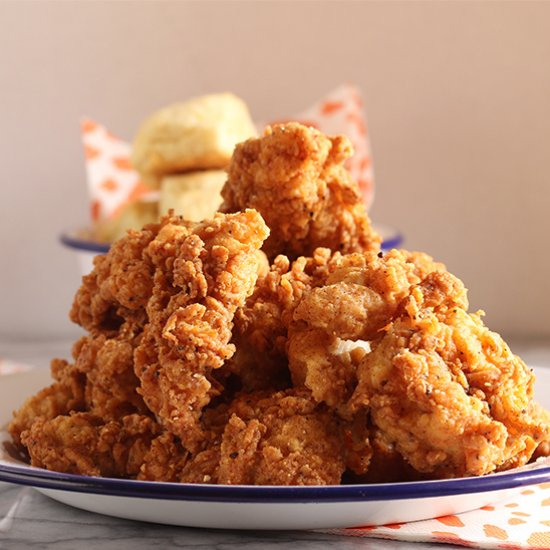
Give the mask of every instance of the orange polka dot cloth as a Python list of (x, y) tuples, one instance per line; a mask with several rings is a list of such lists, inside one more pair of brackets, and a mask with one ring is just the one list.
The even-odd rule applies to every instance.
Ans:
[(428, 520), (407, 523), (344, 529), (322, 530), (326, 533), (359, 537), (371, 537), (412, 542), (444, 543), (482, 549), (550, 549), (550, 482), (537, 485), (532, 485), (518, 491), (515, 496), (491, 506), (485, 506), (480, 509), (456, 515), (446, 516)]
[[(149, 197), (154, 200), (155, 192), (146, 187), (132, 167), (130, 161), (131, 145), (123, 140), (116, 137), (104, 127), (90, 119), (86, 118), (81, 121), (81, 130), (84, 149), (88, 188), (91, 204), (91, 217), (93, 222), (106, 219), (116, 218), (121, 209), (128, 203)], [(291, 117), (287, 117), (271, 123), (293, 120), (312, 126), (328, 134), (345, 134), (353, 144), (355, 155), (348, 161), (348, 168), (358, 183), (367, 206), (371, 205), (374, 194), (374, 181), (369, 136), (363, 109), (363, 101), (359, 90), (351, 85), (343, 85), (333, 91), (306, 110)], [(267, 123), (257, 123), (260, 133)]]

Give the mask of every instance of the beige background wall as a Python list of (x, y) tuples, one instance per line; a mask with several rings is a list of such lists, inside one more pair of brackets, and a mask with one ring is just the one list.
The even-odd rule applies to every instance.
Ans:
[(342, 82), (355, 82), (364, 92), (373, 146), (378, 191), (371, 214), (376, 221), (399, 227), (407, 237), (406, 247), (425, 250), (444, 262), (468, 284), (472, 307), (486, 309), (488, 325), (508, 336), (550, 337), (550, 245), (550, 2), (128, 2), (5, 2), (0, 2), (0, 246), (0, 339), (62, 338), (75, 333), (66, 315), (79, 280), (75, 259), (55, 241), (61, 229), (86, 223), (88, 214), (78, 119), (87, 114), (123, 137), (131, 138), (143, 117), (164, 104), (206, 92), (231, 90), (247, 100), (256, 119), (279, 118), (300, 110)]

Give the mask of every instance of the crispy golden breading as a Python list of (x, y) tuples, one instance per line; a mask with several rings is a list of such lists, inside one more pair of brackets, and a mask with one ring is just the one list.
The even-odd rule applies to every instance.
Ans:
[(292, 322), (288, 331), (287, 349), (289, 365), (294, 385), (308, 387), (318, 401), (327, 403), (330, 407), (340, 409), (349, 399), (357, 382), (354, 359), (338, 353), (342, 340), (359, 340), (368, 341), (377, 338), (383, 328), (392, 320), (401, 302), (408, 294), (411, 286), (421, 281), (420, 276), (444, 267), (439, 264), (434, 264), (428, 256), (422, 256), (423, 265), (421, 270), (411, 260), (413, 255), (402, 251), (392, 250), (385, 255), (370, 253), (332, 257), (324, 285), (310, 290), (293, 310)]
[(182, 445), (180, 440), (174, 435), (169, 432), (163, 432), (159, 436), (152, 440), (150, 447), (143, 456), (143, 461), (140, 467), (137, 478), (141, 480), (150, 481), (177, 482), (181, 479), (183, 470), (188, 461), (189, 453)]
[(85, 411), (85, 376), (75, 370), (73, 365), (62, 359), (54, 359), (51, 364), (51, 370), (55, 383), (41, 390), (36, 394), (26, 400), (19, 410), (14, 413), (14, 417), (8, 428), (9, 432), (17, 446), (21, 446), (21, 433), (29, 429), (37, 418), (50, 420), (60, 415), (65, 415), (72, 411)]
[(500, 469), (524, 464), (530, 459), (537, 445), (548, 432), (548, 426), (528, 413), (532, 397), (533, 376), (520, 359), (513, 355), (499, 336), (487, 330), (477, 315), (467, 313), (463, 308), (465, 298), (462, 284), (447, 273), (435, 272), (411, 292), (402, 309), (402, 314), (393, 321), (381, 339), (373, 344), (374, 350), (365, 357), (358, 369), (359, 382), (351, 401), (352, 408), (369, 410), (373, 424), (379, 429), (385, 441), (395, 446), (398, 452), (418, 471), (441, 477), (481, 475)]
[(94, 476), (117, 477), (135, 477), (138, 473), (153, 439), (160, 431), (160, 426), (150, 418), (137, 415), (128, 415), (119, 422), (115, 421), (105, 422), (100, 418), (84, 411), (65, 416), (59, 415), (52, 419), (37, 418), (29, 429), (22, 433), (21, 440), (28, 450), (32, 465), (60, 472)]
[(234, 354), (234, 346), (230, 344), (233, 316), (238, 307), (243, 305), (248, 295), (252, 293), (259, 269), (257, 253), (269, 231), (258, 213), (250, 209), (242, 213), (229, 215), (217, 214), (213, 220), (202, 222), (191, 229), (174, 223), (165, 223), (144, 252), (151, 261), (153, 286), (152, 294), (146, 308), (148, 321), (134, 356), (136, 374), (140, 381), (140, 391), (148, 407), (166, 428), (179, 437), (188, 449), (195, 450), (203, 436), (199, 421), (202, 409), (207, 405), (215, 391), (209, 378), (212, 370), (220, 367)]
[(337, 255), (332, 255), (329, 249), (318, 248), (311, 257), (301, 257), (292, 262), (285, 256), (281, 255), (276, 258), (266, 275), (259, 278), (253, 294), (248, 298), (243, 307), (238, 309), (235, 316), (235, 326), (233, 338), (237, 350), (234, 357), (226, 363), (223, 370), (235, 374), (239, 380), (244, 391), (254, 391), (264, 389), (283, 389), (289, 385), (286, 348), (288, 327), (291, 321), (293, 312), (302, 299), (313, 287), (323, 283), (327, 276), (331, 264)]
[(55, 383), (41, 391), (30, 399), (15, 413), (9, 429), (16, 443), (20, 443), (20, 433), (30, 428), (35, 419), (51, 420), (58, 416), (76, 412), (86, 411), (105, 421), (118, 420), (127, 415), (135, 413), (151, 415), (137, 389), (138, 381), (133, 369), (133, 353), (139, 337), (129, 338), (127, 331), (123, 330), (117, 338), (109, 338), (99, 332), (94, 338), (90, 335), (80, 338), (73, 346), (73, 363), (58, 359), (52, 361), (51, 370)]
[[(176, 481), (190, 483), (217, 483), (217, 475), (220, 458), (220, 450), (221, 438), (229, 417), (228, 409), (229, 403), (222, 402), (216, 405), (210, 406), (204, 409), (201, 419), (201, 424), (204, 436), (198, 449), (192, 454), (186, 451), (186, 461), (180, 463), (176, 476)], [(157, 456), (152, 456), (152, 460), (159, 462)]]
[(219, 483), (238, 483), (268, 485), (301, 485), (338, 484), (344, 469), (338, 423), (333, 415), (317, 406), (308, 393), (298, 390), (290, 390), (276, 394), (258, 395), (244, 395), (236, 399), (230, 406), (231, 417), (222, 437)]
[(338, 484), (345, 468), (343, 446), (340, 435), (339, 424), (335, 416), (316, 404), (306, 390), (288, 390), (283, 392), (261, 392), (238, 395), (223, 412), (226, 418), (222, 434), (216, 432), (208, 448), (189, 460), (181, 480), (200, 483), (282, 485), (301, 485)]
[(301, 257), (292, 262), (285, 256), (281, 255), (276, 258), (268, 273), (258, 281), (253, 294), (248, 298), (243, 307), (238, 310), (235, 320), (237, 333), (245, 337), (248, 344), (262, 352), (284, 352), (286, 341), (286, 329), (290, 323), (295, 308), (310, 289), (323, 283), (328, 275), (328, 271), (333, 258), (329, 249), (320, 248), (315, 250), (312, 257)]
[(148, 259), (144, 257), (143, 251), (155, 237), (159, 230), (158, 223), (145, 227), (141, 232), (129, 231), (126, 236), (112, 245), (107, 255), (102, 255), (94, 257), (94, 270), (83, 278), (83, 283), (76, 294), (70, 314), (70, 319), (94, 335), (100, 333), (110, 336), (116, 336), (120, 331), (122, 324), (126, 321), (128, 325), (132, 323), (142, 327), (146, 323), (145, 308), (153, 291), (152, 267)]
[(352, 148), (348, 139), (343, 136), (329, 138), (316, 130), (296, 123), (267, 127), (264, 137), (257, 139), (250, 139), (236, 147), (228, 172), (228, 180), (222, 191), (223, 203), (219, 210), (223, 212), (234, 212), (247, 208), (256, 208), (264, 218), (271, 231), (263, 249), (271, 259), (282, 253), (292, 259), (300, 256), (310, 256), (317, 247), (324, 247), (344, 253), (379, 249), (380, 238), (372, 229), (357, 185), (343, 165), (345, 160), (352, 155)]
[(126, 335), (108, 339), (104, 334), (100, 334), (95, 337), (86, 336), (77, 341), (73, 349), (74, 367), (77, 371), (82, 373), (86, 376), (85, 390), (86, 410), (106, 421), (119, 419), (126, 415), (135, 413), (151, 415), (142, 397), (138, 392), (139, 381), (134, 372), (134, 352), (140, 340), (140, 334), (134, 336)]

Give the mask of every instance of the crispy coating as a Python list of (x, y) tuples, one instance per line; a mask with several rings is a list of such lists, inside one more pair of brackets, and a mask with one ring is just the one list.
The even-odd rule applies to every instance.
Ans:
[(189, 450), (196, 450), (203, 436), (199, 421), (202, 409), (206, 406), (215, 392), (210, 377), (211, 370), (219, 368), (234, 354), (234, 347), (230, 342), (233, 316), (236, 310), (252, 292), (259, 270), (257, 253), (269, 231), (258, 213), (250, 209), (242, 213), (229, 215), (217, 214), (213, 220), (202, 222), (191, 228), (166, 221), (144, 252), (153, 266), (153, 291), (146, 307), (148, 321), (134, 356), (136, 374), (140, 381), (140, 391), (148, 407), (168, 430), (178, 436)]
[(189, 453), (183, 446), (178, 438), (169, 432), (165, 431), (152, 440), (148, 450), (144, 453), (142, 462), (137, 476), (138, 480), (151, 481), (177, 482), (181, 479), (183, 470), (188, 462)]
[(104, 420), (117, 420), (127, 415), (136, 413), (146, 415), (151, 414), (142, 397), (138, 392), (139, 381), (134, 372), (134, 365), (133, 354), (140, 340), (140, 332), (135, 336), (123, 333), (114, 338), (109, 338), (102, 334), (82, 337), (73, 347), (74, 367), (77, 371), (84, 374), (86, 378), (85, 391), (86, 410)]
[(356, 373), (357, 352), (351, 357), (338, 353), (342, 340), (369, 341), (376, 338), (397, 312), (399, 304), (409, 293), (411, 286), (420, 282), (420, 277), (444, 268), (441, 264), (434, 264), (428, 256), (419, 256), (423, 262), (421, 268), (411, 261), (415, 255), (404, 251), (392, 250), (385, 255), (372, 253), (356, 254), (333, 258), (328, 270), (324, 285), (311, 289), (294, 309), (288, 335), (287, 347), (289, 367), (294, 385), (308, 387), (317, 400), (340, 410), (349, 399), (357, 382)]
[(352, 409), (368, 408), (373, 423), (380, 431), (385, 441), (390, 444), (419, 472), (428, 473), (435, 477), (482, 475), (500, 469), (522, 465), (529, 460), (537, 445), (548, 432), (548, 426), (528, 412), (532, 397), (533, 375), (520, 359), (513, 355), (499, 336), (484, 327), (479, 316), (465, 312), (463, 286), (448, 273), (436, 272), (413, 289), (403, 306), (401, 315), (392, 322), (382, 339), (373, 344), (374, 350), (364, 358), (358, 369), (359, 382), (351, 401)]
[(285, 256), (281, 255), (276, 257), (267, 274), (259, 280), (252, 295), (248, 298), (243, 307), (238, 310), (235, 320), (237, 333), (246, 339), (247, 344), (261, 352), (274, 353), (284, 353), (286, 342), (286, 330), (291, 321), (294, 310), (310, 289), (323, 283), (328, 275), (329, 267), (335, 260), (329, 249), (323, 248), (317, 248), (311, 257), (301, 257), (292, 262)]
[(407, 296), (411, 285), (419, 283), (421, 279), (416, 274), (416, 267), (413, 263), (406, 261), (406, 256), (398, 251), (394, 250), (384, 256), (372, 253), (362, 254), (351, 254), (342, 258), (334, 265), (323, 286), (312, 290), (299, 305), (293, 313), (293, 322), (305, 321), (311, 328), (323, 329), (330, 335), (337, 335), (340, 339), (361, 340), (370, 340), (376, 337), (379, 331), (390, 321), (402, 299)]
[(73, 363), (59, 359), (54, 359), (51, 366), (52, 376), (57, 381), (27, 400), (21, 408), (15, 412), (9, 430), (15, 442), (19, 445), (21, 432), (30, 429), (37, 417), (45, 421), (74, 412), (86, 411), (105, 421), (118, 420), (127, 415), (137, 413), (145, 415), (151, 415), (141, 396), (137, 391), (138, 381), (133, 369), (133, 352), (140, 337), (130, 338), (126, 331), (122, 330), (121, 334), (115, 338), (109, 338), (100, 332), (94, 337), (90, 335), (80, 338), (73, 346)]
[(84, 276), (82, 285), (76, 293), (70, 313), (71, 320), (81, 326), (93, 335), (100, 333), (110, 336), (117, 336), (125, 320), (128, 327), (131, 323), (143, 327), (146, 321), (145, 307), (151, 296), (153, 287), (152, 265), (144, 255), (144, 250), (155, 237), (159, 230), (158, 224), (152, 224), (139, 231), (129, 231), (125, 237), (112, 244), (108, 254), (94, 257), (94, 270), (88, 275)]
[(264, 389), (283, 389), (289, 386), (289, 374), (287, 364), (286, 348), (288, 328), (295, 308), (312, 287), (322, 284), (326, 278), (331, 265), (340, 254), (332, 255), (329, 249), (321, 248), (315, 250), (312, 257), (301, 257), (292, 262), (284, 255), (276, 257), (268, 273), (259, 279), (253, 293), (236, 313), (233, 340), (237, 350), (235, 356), (222, 369), (237, 376), (242, 391), (254, 391)]
[(189, 461), (181, 481), (229, 484), (298, 485), (338, 484), (345, 468), (343, 445), (341, 441), (339, 424), (335, 416), (316, 404), (306, 390), (288, 390), (283, 392), (260, 392), (240, 395), (233, 400), (228, 408), (224, 407), (222, 413), (225, 417), (223, 431), (215, 430), (209, 447)]
[(346, 470), (344, 483), (381, 483), (411, 481), (429, 478), (414, 469), (397, 450), (394, 444), (386, 440), (382, 432), (372, 424), (368, 410), (364, 409), (354, 415), (350, 421), (342, 423), (342, 432), (345, 444)]
[(357, 185), (343, 165), (344, 161), (352, 155), (352, 147), (348, 139), (342, 136), (328, 138), (318, 131), (296, 123), (267, 127), (263, 138), (248, 140), (236, 147), (228, 172), (228, 179), (222, 191), (223, 202), (220, 208), (221, 212), (234, 212), (247, 208), (254, 208), (260, 212), (271, 231), (263, 249), (271, 259), (282, 253), (292, 259), (302, 256), (311, 256), (316, 247), (324, 247), (344, 253), (379, 249), (380, 238), (372, 229)]
[[(333, 253), (327, 248), (317, 248), (310, 257), (300, 257), (292, 262), (285, 256), (281, 255), (276, 257), (268, 273), (259, 279), (253, 294), (248, 298), (244, 306), (237, 311), (235, 318), (236, 335), (242, 345), (236, 347), (256, 350), (263, 356), (286, 356), (288, 326), (292, 323), (294, 313), (299, 304), (304, 313), (310, 307), (309, 302), (319, 301), (319, 306), (328, 307), (329, 312), (321, 312), (320, 329), (330, 314), (336, 320), (335, 308), (346, 309), (336, 303), (326, 303), (337, 296), (326, 296), (333, 291), (321, 289), (310, 295), (312, 289), (341, 282), (350, 284), (349, 289), (353, 289), (353, 284), (372, 288), (370, 294), (383, 310), (394, 309), (412, 284), (416, 284), (431, 272), (437, 270), (444, 270), (443, 264), (435, 263), (429, 255), (413, 252), (392, 250), (385, 254), (371, 253), (343, 255), (338, 252)], [(347, 309), (339, 321), (354, 325), (357, 321)], [(370, 332), (375, 333), (388, 319), (387, 312)], [(345, 306), (350, 306), (353, 299), (348, 299)], [(328, 332), (334, 332), (338, 327), (332, 327)], [(354, 334), (358, 331), (348, 327)], [(365, 334), (356, 337), (367, 338)], [(340, 334), (343, 339), (347, 336)]]
[(65, 415), (73, 411), (80, 411), (85, 410), (85, 376), (75, 370), (73, 366), (63, 359), (54, 359), (51, 364), (51, 370), (55, 383), (41, 390), (36, 394), (26, 400), (19, 410), (14, 412), (14, 416), (8, 428), (10, 434), (18, 447), (22, 447), (21, 436), (22, 432), (29, 429), (37, 418), (42, 418), (49, 421), (60, 415)]
[[(546, 457), (550, 456), (550, 429), (549, 429), (543, 439), (539, 444), (532, 457), (535, 459), (542, 457)], [(550, 411), (546, 410), (539, 404), (535, 402), (533, 403), (531, 408), (533, 416), (540, 418), (541, 421), (548, 426), (550, 426)]]
[[(548, 454), (548, 413), (532, 401), (532, 375), (521, 361), (512, 355), (500, 338), (485, 328), (478, 315), (468, 314), (464, 285), (426, 255), (394, 250), (384, 255), (367, 252), (344, 255), (322, 248), (293, 262), (280, 255), (267, 273), (261, 253), (261, 217), (245, 212), (241, 218), (220, 216), (196, 227), (168, 218), (152, 232), (156, 235), (141, 252), (141, 266), (150, 272), (153, 282), (147, 303), (130, 314), (113, 297), (110, 302), (122, 312), (116, 332), (98, 317), (73, 348), (74, 362), (54, 361), (51, 368), (57, 382), (28, 401), (16, 415), (10, 429), (15, 441), (27, 448), (33, 465), (70, 473), (193, 483), (286, 485), (383, 482), (483, 474), (523, 465), (531, 458)], [(230, 344), (232, 319), (235, 312), (236, 329)], [(241, 352), (228, 361), (235, 344)], [(207, 406), (216, 395), (218, 405)]]
[(425, 279), (429, 274), (435, 271), (447, 271), (446, 267), (443, 263), (434, 261), (432, 257), (426, 253), (417, 251), (410, 251), (403, 249), (397, 250), (393, 249), (386, 253), (385, 257), (397, 257), (401, 256), (405, 261), (414, 265), (414, 272), (420, 281), (421, 280)]
[(22, 433), (21, 440), (28, 450), (32, 465), (60, 472), (93, 476), (116, 477), (135, 477), (138, 473), (153, 439), (160, 432), (160, 427), (151, 418), (138, 415), (128, 415), (119, 422), (115, 421), (105, 422), (100, 418), (85, 411), (68, 415), (59, 415), (52, 419), (37, 418), (29, 429)]
[(339, 484), (344, 467), (338, 424), (334, 416), (316, 405), (307, 392), (289, 390), (285, 392), (263, 396), (242, 396), (234, 401), (230, 408), (231, 416), (222, 437), (219, 482), (233, 484), (294, 485)]

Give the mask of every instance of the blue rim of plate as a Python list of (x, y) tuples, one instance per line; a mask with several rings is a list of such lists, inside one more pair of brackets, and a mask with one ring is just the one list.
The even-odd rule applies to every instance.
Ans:
[(264, 503), (346, 502), (402, 500), (501, 491), (550, 481), (550, 466), (544, 466), (513, 472), (494, 474), (478, 477), (412, 482), (326, 486), (241, 486), (155, 482), (93, 477), (71, 474), (65, 474), (34, 468), (0, 464), (0, 480), (13, 483), (46, 489), (99, 494), (113, 496), (165, 500)]

